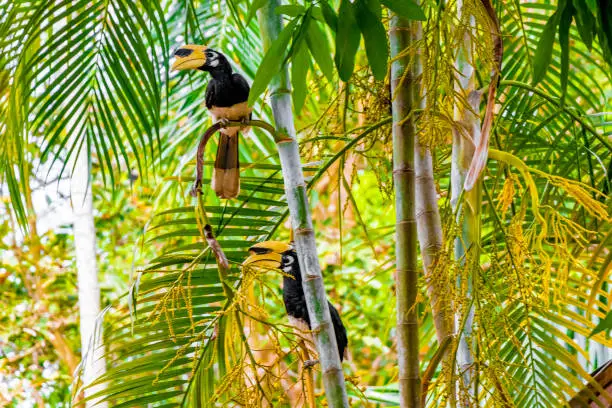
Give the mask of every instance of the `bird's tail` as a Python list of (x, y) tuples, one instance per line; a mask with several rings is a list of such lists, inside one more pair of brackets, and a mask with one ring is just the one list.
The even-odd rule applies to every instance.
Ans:
[(212, 187), (218, 197), (226, 199), (234, 198), (238, 196), (240, 190), (239, 171), (239, 132), (231, 136), (220, 132), (220, 139), (215, 162), (212, 183)]

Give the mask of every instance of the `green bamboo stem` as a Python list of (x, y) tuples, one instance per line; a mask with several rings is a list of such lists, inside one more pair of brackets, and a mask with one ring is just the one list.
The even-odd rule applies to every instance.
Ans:
[(396, 15), (392, 14), (389, 31), (391, 55), (393, 62), (391, 66), (391, 83), (393, 122), (393, 174), (395, 190), (396, 220), (396, 268), (397, 340), (399, 375), (400, 407), (405, 408), (419, 408), (421, 401), (421, 383), (419, 371), (419, 342), (416, 300), (418, 288), (417, 249), (417, 228), (415, 214), (415, 144), (414, 103), (417, 90), (417, 85), (414, 73), (409, 66), (410, 55), (399, 57), (414, 41), (418, 33), (418, 25)]
[[(315, 238), (304, 181), (293, 119), (291, 95), (289, 89), (288, 69), (285, 65), (272, 81), (270, 98), (277, 130), (281, 137), (276, 139), (279, 153), (296, 249), (299, 263), (302, 273), (303, 287), (309, 313), (313, 335), (319, 356), (328, 407), (349, 407), (342, 367), (330, 315), (317, 252)], [(279, 4), (278, 0), (268, 1), (258, 12), (264, 49), (269, 49), (272, 42), (277, 37), (282, 28), (281, 16), (274, 11)]]
[[(440, 270), (436, 275), (435, 264), (443, 244), (443, 233), (434, 176), (431, 150), (426, 146), (421, 144), (418, 136), (416, 136), (415, 157), (415, 179), (416, 184), (415, 215), (417, 223), (417, 232), (427, 288), (430, 299), (430, 304), (439, 347), (436, 357), (429, 362), (422, 378), (422, 388), (421, 405), (425, 406), (429, 384), (437, 366), (441, 361), (444, 372), (452, 372), (451, 368), (453, 363), (448, 352), (453, 347), (448, 347), (454, 335), (454, 317), (448, 295), (449, 280), (447, 276), (439, 276), (448, 272)], [(420, 55), (416, 55), (414, 59), (414, 69), (418, 78), (421, 74), (423, 68)], [(420, 95), (415, 105), (421, 109), (425, 108), (426, 97)], [(422, 40), (422, 27), (420, 23), (412, 23), (417, 25), (416, 30), (417, 39)], [(454, 394), (451, 393), (450, 399), (452, 407), (454, 400)]]

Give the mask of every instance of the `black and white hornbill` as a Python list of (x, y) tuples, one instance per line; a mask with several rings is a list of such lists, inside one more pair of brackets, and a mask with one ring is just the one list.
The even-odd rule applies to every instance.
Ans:
[[(299, 330), (303, 332), (311, 330), (311, 325), (302, 284), (302, 279), (296, 251), (290, 244), (276, 241), (263, 241), (249, 248), (250, 256), (243, 262), (243, 266), (250, 265), (263, 268), (278, 269), (284, 271), (283, 286), (283, 299), (290, 323)], [(340, 359), (344, 359), (346, 355), (348, 342), (346, 330), (336, 308), (328, 300), (328, 305), (337, 343)]]
[[(247, 101), (249, 96), (250, 86), (242, 75), (233, 72), (232, 68), (226, 57), (221, 53), (205, 46), (188, 44), (181, 47), (175, 51), (174, 55), (176, 59), (172, 66), (172, 70), (183, 70), (194, 69), (209, 72), (212, 77), (208, 84), (205, 95), (205, 103), (213, 118), (213, 122), (222, 121), (244, 121), (250, 119), (252, 109), (248, 107)], [(239, 134), (241, 127), (221, 128), (212, 181), (212, 187), (218, 197), (223, 198), (234, 198), (238, 196), (240, 188), (239, 175)], [(248, 130), (242, 127), (243, 132)]]

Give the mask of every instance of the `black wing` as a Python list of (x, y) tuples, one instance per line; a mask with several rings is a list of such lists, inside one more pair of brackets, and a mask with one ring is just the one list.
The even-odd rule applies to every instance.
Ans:
[(250, 86), (244, 77), (238, 73), (234, 73), (232, 76), (233, 91), (238, 102), (243, 102), (248, 100), (250, 90)]
[(331, 318), (335, 333), (338, 349), (341, 361), (343, 360), (345, 351), (347, 347), (348, 341), (346, 329), (342, 322), (339, 314), (336, 308), (328, 301), (328, 305), (330, 312)]
[(205, 95), (205, 102), (207, 109), (211, 109), (212, 106), (216, 106), (217, 95), (216, 90), (216, 85), (214, 80), (210, 80), (207, 86), (207, 87)]

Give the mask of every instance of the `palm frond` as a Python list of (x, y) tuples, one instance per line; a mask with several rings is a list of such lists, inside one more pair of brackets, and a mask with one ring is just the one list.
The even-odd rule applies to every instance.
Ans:
[(160, 154), (160, 134), (161, 78), (167, 66), (164, 61), (168, 54), (167, 34), (163, 13), (158, 2), (147, 0), (137, 2), (101, 1), (10, 2), (2, 16), (8, 16), (1, 23), (5, 28), (0, 39), (0, 47), (6, 51), (7, 62), (3, 69), (7, 73), (11, 98), (6, 109), (12, 110), (7, 123), (2, 128), (3, 137), (11, 141), (17, 155), (3, 155), (6, 169), (18, 162), (24, 144), (34, 139), (40, 147), (42, 161), (58, 162), (64, 172), (70, 158), (78, 154), (87, 154), (93, 163), (100, 166), (106, 181), (115, 184), (115, 168), (129, 168), (135, 160), (141, 175), (147, 175), (153, 158)]
[[(114, 407), (142, 406), (147, 403), (164, 404), (197, 401), (206, 406), (216, 390), (211, 386), (226, 381), (233, 364), (237, 364), (243, 356), (232, 345), (238, 322), (232, 311), (236, 307), (227, 296), (224, 287), (238, 290), (244, 279), (238, 267), (246, 255), (247, 248), (257, 241), (267, 237), (283, 213), (286, 204), (280, 199), (284, 192), (279, 174), (281, 166), (266, 164), (262, 165), (252, 164), (242, 179), (242, 192), (238, 200), (226, 205), (204, 205), (174, 207), (157, 213), (147, 229), (145, 245), (160, 247), (160, 255), (149, 261), (136, 280), (132, 292), (133, 319), (122, 313), (117, 321), (105, 326), (105, 341), (110, 369), (95, 383), (109, 383), (110, 387), (91, 397), (113, 402)], [(202, 223), (200, 210), (204, 212), (229, 260), (231, 267), (226, 280), (222, 282), (215, 259), (202, 236)], [(180, 181), (172, 180), (167, 181), (177, 189), (180, 184), (191, 183), (190, 177), (182, 177)]]

